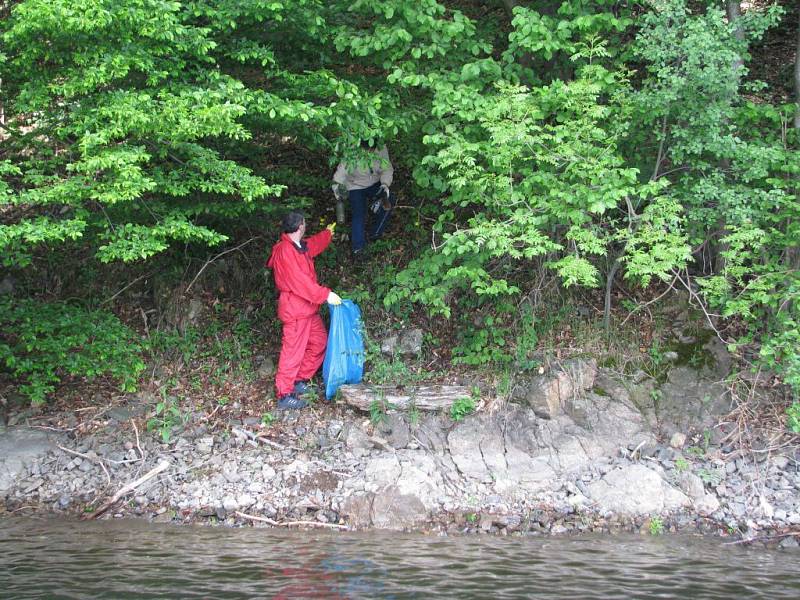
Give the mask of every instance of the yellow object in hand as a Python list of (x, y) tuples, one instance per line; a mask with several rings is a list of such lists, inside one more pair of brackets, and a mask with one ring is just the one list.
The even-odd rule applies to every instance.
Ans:
[(336, 222), (332, 222), (326, 226), (327, 229), (331, 231), (332, 235), (335, 231), (335, 229), (337, 224)]

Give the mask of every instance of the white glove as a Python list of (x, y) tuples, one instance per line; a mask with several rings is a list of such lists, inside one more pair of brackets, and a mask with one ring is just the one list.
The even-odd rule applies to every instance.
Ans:
[(338, 183), (334, 183), (331, 188), (336, 199), (339, 200), (343, 200), (346, 195), (346, 189), (343, 185)]
[(334, 292), (330, 291), (327, 298), (327, 302), (332, 305), (340, 305), (342, 301), (340, 297)]

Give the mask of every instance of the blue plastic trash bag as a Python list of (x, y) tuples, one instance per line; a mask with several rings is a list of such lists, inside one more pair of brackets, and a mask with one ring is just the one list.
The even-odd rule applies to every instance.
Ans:
[(363, 342), (361, 314), (357, 305), (352, 300), (343, 300), (340, 305), (328, 305), (330, 310), (330, 326), (326, 352), (323, 365), (323, 377), (325, 388), (326, 399), (331, 400), (341, 385), (360, 383), (363, 375), (364, 359), (364, 346)]

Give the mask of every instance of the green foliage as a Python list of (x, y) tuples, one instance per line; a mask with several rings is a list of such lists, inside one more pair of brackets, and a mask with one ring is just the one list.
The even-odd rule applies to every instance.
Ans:
[(690, 465), (688, 461), (683, 457), (678, 457), (675, 461), (675, 468), (678, 473), (684, 472), (688, 470)]
[(388, 384), (402, 386), (414, 385), (430, 377), (432, 373), (410, 367), (399, 355), (385, 356), (378, 345), (366, 336), (365, 342), (366, 348), (365, 361), (370, 367), (364, 378), (371, 383), (378, 385)]
[(800, 403), (794, 402), (786, 409), (787, 421), (787, 426), (789, 430), (795, 433), (800, 433)]
[(503, 315), (487, 316), (481, 320), (480, 327), (462, 327), (462, 340), (452, 348), (453, 364), (483, 365), (492, 363), (501, 364), (510, 362), (512, 358), (507, 347), (506, 339), (510, 333), (510, 328), (503, 325)]
[(706, 484), (713, 486), (719, 485), (724, 480), (724, 469), (712, 468), (700, 468), (697, 472), (698, 477)]
[(266, 427), (268, 427), (274, 423), (275, 419), (275, 415), (270, 412), (268, 412), (263, 414), (261, 420), (261, 424)]
[(619, 211), (634, 199), (638, 203), (657, 197), (664, 184), (656, 182), (639, 183), (637, 169), (626, 167), (617, 148), (619, 133), (609, 125), (622, 111), (619, 92), (615, 92), (610, 104), (599, 100), (613, 86), (623, 90), (627, 84), (622, 76), (597, 65), (585, 65), (574, 81), (553, 83), (533, 89), (501, 82), (488, 90), (474, 89), (469, 108), (444, 121), (424, 140), (433, 150), (415, 173), (418, 183), (440, 189), (446, 207), (433, 229), (439, 244), (398, 274), (396, 287), (384, 298), (387, 306), (408, 300), (424, 303), (431, 312), (450, 316), (452, 299), (472, 296), (494, 298), (519, 292), (521, 287), (502, 276), (544, 257), (544, 266), (556, 273), (565, 285), (598, 286), (601, 276), (597, 262), (621, 241), (631, 267), (626, 275), (645, 284), (654, 276), (666, 279), (671, 269), (685, 264), (689, 252), (681, 232), (672, 230), (678, 208), (672, 205), (672, 215), (664, 208), (654, 209), (641, 221), (648, 224), (637, 235), (630, 220), (638, 216)]
[(670, 179), (669, 197), (683, 208), (681, 221), (673, 221), (675, 232), (684, 229), (690, 242), (702, 248), (711, 261), (711, 272), (696, 280), (706, 301), (725, 318), (744, 320), (749, 329), (734, 345), (761, 342), (761, 364), (781, 374), (796, 389), (800, 389), (800, 356), (797, 352), (800, 317), (796, 300), (799, 287), (798, 261), (791, 258), (797, 245), (800, 207), (795, 187), (800, 163), (796, 136), (787, 135), (785, 127), (793, 110), (750, 101), (742, 82), (747, 73), (748, 45), (777, 21), (782, 10), (778, 4), (746, 11), (738, 23), (745, 39), (739, 40), (721, 8), (711, 7), (704, 11), (690, 11), (683, 0), (668, 0), (643, 16), (634, 52), (648, 65), (649, 76), (631, 97), (633, 109), (632, 157), (640, 158), (642, 144), (652, 144), (659, 152), (648, 157), (655, 180)]
[(371, 401), (369, 407), (370, 421), (375, 426), (385, 422), (387, 406), (382, 398)]
[(145, 366), (140, 356), (143, 348), (137, 335), (122, 323), (111, 313), (101, 310), (92, 310), (64, 303), (48, 303), (32, 300), (0, 299), (0, 365), (21, 383), (19, 390), (35, 404), (43, 403), (65, 376), (82, 377), (92, 380), (99, 376), (107, 375), (117, 380), (122, 391), (134, 391), (139, 377)]
[(408, 410), (409, 423), (412, 428), (416, 428), (419, 423), (420, 419), (420, 411), (418, 407), (412, 402)]
[(650, 535), (654, 536), (658, 536), (663, 534), (665, 530), (663, 519), (659, 516), (654, 516), (649, 519), (649, 531)]
[(476, 405), (475, 400), (471, 397), (464, 397), (456, 400), (452, 405), (450, 409), (450, 416), (453, 421), (459, 421), (471, 414), (475, 411)]
[(186, 422), (186, 417), (181, 411), (173, 397), (167, 395), (165, 390), (161, 389), (162, 400), (157, 403), (154, 414), (147, 422), (147, 427), (148, 431), (157, 431), (163, 443), (169, 443), (174, 428)]

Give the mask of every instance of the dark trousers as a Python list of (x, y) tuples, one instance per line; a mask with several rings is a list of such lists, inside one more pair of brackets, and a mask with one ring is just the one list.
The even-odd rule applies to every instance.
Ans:
[[(354, 252), (362, 250), (367, 242), (367, 223), (368, 207), (371, 200), (377, 195), (380, 188), (380, 183), (376, 183), (367, 188), (350, 190), (349, 197), (351, 212), (351, 245)], [(383, 233), (388, 225), (395, 202), (394, 196), (390, 194), (389, 200), (392, 207), (387, 211), (381, 205), (377, 212), (371, 215), (371, 225), (369, 235), (370, 240), (379, 238)]]

